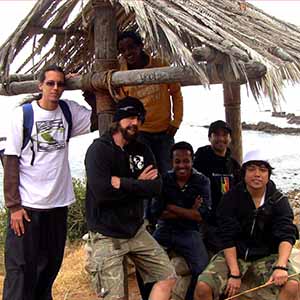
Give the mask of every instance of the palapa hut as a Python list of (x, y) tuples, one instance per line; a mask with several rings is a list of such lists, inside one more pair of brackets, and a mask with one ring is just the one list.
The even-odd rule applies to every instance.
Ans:
[[(113, 103), (107, 89), (111, 92), (120, 85), (127, 85), (179, 81), (184, 85), (209, 84), (222, 83), (224, 88), (224, 101), (226, 112), (226, 118), (233, 128), (233, 152), (236, 158), (241, 159), (240, 90), (240, 84), (247, 84), (257, 101), (260, 95), (265, 94), (270, 97), (274, 110), (280, 108), (279, 102), (282, 97), (282, 90), (285, 78), (294, 83), (300, 80), (300, 29), (292, 24), (286, 23), (271, 16), (249, 3), (241, 0), (66, 0), (38, 0), (29, 14), (18, 26), (15, 31), (1, 47), (0, 56), (1, 96), (37, 92), (36, 74), (47, 64), (57, 63), (64, 67), (67, 72), (79, 72), (82, 76), (68, 81), (66, 89), (77, 89), (96, 91), (100, 130), (104, 130), (109, 122), (113, 108)], [(148, 69), (118, 72), (103, 72), (118, 68), (117, 61), (116, 36), (118, 30), (123, 30), (129, 28), (137, 29), (145, 39), (147, 49), (169, 59), (172, 64), (171, 68)], [(12, 75), (11, 65), (19, 53), (22, 58)], [(27, 47), (28, 52), (22, 55), (22, 50)]]

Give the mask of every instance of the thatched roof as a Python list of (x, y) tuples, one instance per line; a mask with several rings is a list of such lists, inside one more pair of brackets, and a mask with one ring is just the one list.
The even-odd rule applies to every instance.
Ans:
[[(191, 65), (196, 69), (203, 83), (208, 83), (205, 65), (197, 63), (192, 56), (192, 51), (195, 47), (208, 46), (228, 56), (231, 68), (235, 71), (243, 68), (244, 62), (255, 61), (263, 63), (267, 68), (268, 72), (259, 83), (251, 84), (254, 94), (267, 93), (273, 102), (281, 96), (281, 89), (286, 78), (294, 82), (299, 82), (300, 76), (300, 28), (271, 16), (249, 3), (239, 0), (108, 0), (116, 7), (118, 30), (123, 30), (129, 27), (137, 29), (144, 38), (149, 49), (167, 57), (176, 65)], [(17, 69), (17, 73), (37, 73), (45, 64), (54, 63), (59, 63), (68, 71), (87, 72), (91, 67), (94, 60), (93, 25), (94, 13), (91, 0), (87, 1), (75, 0), (39, 0), (28, 15), (19, 25), (14, 32), (0, 48), (0, 74), (3, 81), (10, 72), (10, 66), (18, 54), (26, 44), (31, 45), (31, 50), (27, 57), (22, 56), (22, 60)]]

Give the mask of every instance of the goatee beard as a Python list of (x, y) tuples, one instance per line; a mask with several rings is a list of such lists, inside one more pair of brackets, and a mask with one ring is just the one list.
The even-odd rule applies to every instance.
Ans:
[[(136, 140), (136, 139), (138, 135), (138, 127), (134, 125), (133, 126), (129, 126), (125, 128), (120, 127), (120, 131), (124, 139), (128, 142), (135, 140)], [(129, 129), (130, 131), (131, 129), (135, 129), (135, 133), (133, 134), (129, 133)]]

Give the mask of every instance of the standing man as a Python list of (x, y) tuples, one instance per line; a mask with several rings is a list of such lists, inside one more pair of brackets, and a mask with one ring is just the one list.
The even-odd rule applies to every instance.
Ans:
[[(65, 88), (65, 74), (59, 66), (50, 66), (41, 73), (39, 87), (41, 94), (38, 100), (31, 103), (32, 113), (32, 128), (29, 133), (24, 131), (25, 113), (22, 106), (17, 108), (11, 120), (11, 127), (7, 137), (4, 162), (4, 193), (6, 206), (9, 210), (9, 224), (5, 246), (5, 261), (6, 275), (4, 283), (3, 300), (52, 300), (52, 286), (62, 262), (66, 237), (68, 205), (72, 204), (75, 200), (68, 160), (68, 135), (75, 136), (89, 132), (91, 124), (91, 111), (73, 101), (62, 100), (67, 106), (72, 121), (68, 120), (60, 104), (60, 98)], [(24, 146), (23, 140), (27, 136), (29, 142)]]
[(251, 266), (258, 285), (266, 283), (273, 283), (277, 288), (275, 292), (279, 293), (279, 300), (297, 300), (297, 294), (299, 290), (299, 276), (291, 278), (287, 276), (296, 273), (288, 261), (293, 246), (299, 235), (296, 227), (293, 223), (293, 213), (287, 198), (277, 190), (275, 185), (270, 179), (272, 169), (264, 153), (258, 150), (247, 152), (242, 167), (243, 181), (225, 194), (218, 207), (217, 214), (217, 219), (220, 230), (221, 243), (223, 251), (218, 253), (199, 277), (195, 293), (195, 300), (208, 300), (217, 299), (220, 294), (225, 293), (227, 297), (235, 296), (239, 291), (243, 277), (250, 266)]
[(194, 291), (197, 281), (198, 276), (204, 269), (208, 263), (208, 255), (203, 240), (202, 227), (201, 225), (204, 221), (209, 213), (211, 204), (210, 193), (210, 183), (207, 177), (193, 169), (193, 148), (188, 142), (180, 142), (173, 145), (171, 152), (171, 156), (173, 169), (164, 175), (162, 191), (160, 198), (163, 207), (157, 227), (152, 236), (167, 250), (174, 250), (176, 254), (182, 256), (186, 261), (191, 273), (191, 281), (185, 296), (185, 300), (193, 300)]
[[(123, 87), (123, 91), (125, 95), (135, 97), (142, 101), (147, 112), (146, 118), (144, 124), (140, 127), (139, 140), (150, 147), (156, 159), (160, 174), (164, 174), (171, 169), (170, 151), (171, 147), (174, 143), (174, 137), (181, 123), (183, 114), (183, 100), (180, 88), (180, 84), (160, 84), (150, 85), (128, 86)], [(121, 55), (120, 66), (120, 70), (128, 70), (148, 68), (152, 68), (168, 66), (168, 64), (159, 58), (151, 56), (144, 51), (144, 45), (140, 36), (135, 31), (124, 31), (118, 37), (118, 50)]]
[(89, 242), (92, 250), (91, 255), (92, 266), (89, 270), (92, 276), (97, 294), (107, 300), (124, 299), (124, 287), (123, 260), (125, 255), (129, 255), (133, 261), (144, 282), (157, 282), (152, 289), (150, 296), (150, 300), (166, 300), (170, 298), (172, 287), (175, 283), (175, 272), (165, 252), (147, 231), (144, 224), (143, 215), (143, 204), (145, 198), (158, 196), (160, 192), (161, 182), (152, 153), (147, 146), (137, 141), (138, 129), (145, 119), (145, 112), (143, 104), (137, 98), (127, 97), (118, 103), (114, 118), (114, 122), (110, 131), (92, 143), (87, 152), (85, 162), (87, 177), (86, 211), (89, 234)]
[(216, 209), (224, 193), (228, 192), (232, 186), (236, 185), (240, 180), (240, 166), (238, 162), (231, 157), (231, 152), (228, 147), (231, 141), (231, 129), (227, 123), (221, 120), (218, 120), (210, 124), (208, 134), (210, 145), (198, 148), (195, 155), (194, 168), (205, 175), (210, 179), (211, 187), (212, 208), (211, 215), (207, 223), (206, 238), (206, 245), (209, 251), (213, 254), (219, 250), (217, 228)]

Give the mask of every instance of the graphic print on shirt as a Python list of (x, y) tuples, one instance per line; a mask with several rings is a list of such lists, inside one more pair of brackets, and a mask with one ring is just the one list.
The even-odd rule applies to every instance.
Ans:
[(134, 172), (142, 170), (144, 167), (144, 157), (139, 155), (130, 155), (129, 158), (129, 162), (131, 171), (134, 173)]
[(231, 174), (221, 174), (213, 173), (212, 175), (216, 181), (220, 183), (221, 193), (223, 194), (229, 191), (231, 186), (231, 182), (233, 178), (233, 175)]
[(65, 148), (65, 128), (62, 119), (57, 119), (55, 120), (37, 121), (36, 123), (37, 137), (37, 151), (40, 152), (50, 152), (59, 150)]

